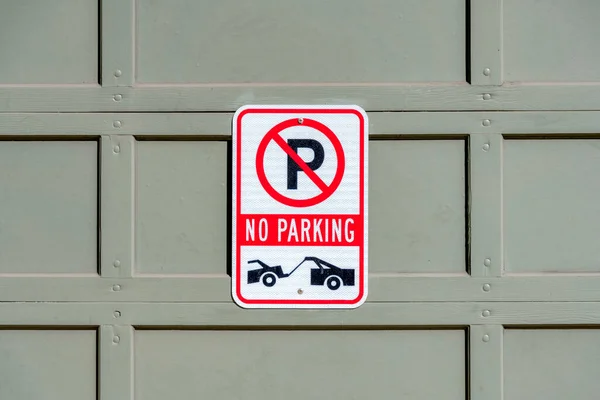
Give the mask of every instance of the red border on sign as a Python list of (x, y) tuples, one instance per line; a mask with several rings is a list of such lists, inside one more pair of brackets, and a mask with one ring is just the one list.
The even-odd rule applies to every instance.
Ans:
[(236, 135), (237, 148), (236, 155), (236, 189), (236, 233), (236, 247), (235, 251), (236, 263), (236, 287), (235, 287), (237, 298), (247, 304), (299, 304), (344, 304), (351, 305), (359, 303), (363, 298), (365, 291), (365, 286), (364, 233), (362, 242), (359, 248), (359, 286), (358, 295), (355, 299), (347, 300), (306, 300), (284, 299), (247, 299), (242, 296), (241, 289), (241, 247), (237, 238), (237, 222), (241, 214), (241, 204), (240, 200), (241, 186), (241, 152), (242, 118), (246, 115), (252, 113), (261, 113), (280, 114), (284, 113), (321, 114), (352, 114), (358, 116), (360, 128), (360, 158), (359, 162), (360, 176), (359, 203), (359, 216), (364, 219), (364, 181), (365, 177), (364, 164), (365, 121), (362, 113), (354, 109), (314, 109), (310, 108), (304, 109), (282, 109), (276, 108), (272, 109), (260, 108), (242, 110), (237, 118)]
[[(331, 130), (323, 124), (317, 121), (309, 119), (305, 119), (301, 124), (296, 117), (282, 122), (278, 124), (269, 130), (260, 143), (257, 152), (256, 163), (256, 167), (258, 178), (263, 187), (272, 198), (283, 204), (294, 207), (306, 207), (315, 205), (329, 198), (337, 188), (342, 180), (345, 168), (345, 158), (342, 146), (339, 140)], [(304, 163), (283, 140), (280, 135), (282, 131), (291, 127), (299, 126), (300, 124), (314, 129), (320, 132), (330, 140), (335, 150), (337, 158), (337, 169), (333, 180), (329, 186), (322, 182), (320, 186), (309, 173), (316, 175), (313, 171), (309, 169), (305, 171), (309, 177), (322, 191), (319, 195), (305, 199), (295, 199), (289, 198), (276, 191), (269, 182), (265, 174), (264, 167), (264, 158), (266, 149), (270, 142), (274, 141), (287, 153), (294, 157), (298, 157), (298, 163)], [(315, 179), (319, 179), (317, 175)]]

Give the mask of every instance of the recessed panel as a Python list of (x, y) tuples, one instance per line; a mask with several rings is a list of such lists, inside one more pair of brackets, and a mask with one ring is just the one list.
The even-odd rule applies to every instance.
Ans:
[(96, 331), (42, 330), (0, 330), (0, 398), (8, 400), (42, 399), (47, 400), (96, 400), (97, 357)]
[(503, 0), (503, 42), (504, 76), (506, 81), (523, 81), (527, 82), (542, 81), (581, 82), (600, 81), (600, 69), (596, 67), (600, 61), (600, 47), (597, 43), (597, 39), (600, 35), (600, 25), (597, 20), (600, 13), (600, 3), (596, 0)]
[(137, 143), (136, 156), (136, 268), (139, 273), (158, 274), (225, 274), (226, 269), (228, 233), (227, 206), (227, 143), (204, 141), (142, 141)]
[(404, 272), (419, 273), (458, 273), (466, 271), (465, 230), (465, 142), (461, 140), (378, 140), (370, 142), (369, 167), (369, 272), (374, 273)]
[(600, 362), (600, 330), (558, 329), (539, 329), (529, 330), (511, 329), (504, 332), (504, 400), (563, 400), (567, 399), (588, 400), (596, 400), (600, 391)]
[(15, 1), (3, 0), (0, 5), (0, 84), (89, 84), (98, 82), (98, 20), (99, 4), (98, 0), (19, 0)]
[(600, 272), (600, 247), (597, 242), (600, 235), (600, 181), (596, 178), (600, 172), (600, 140), (577, 139), (573, 140), (558, 139), (554, 140), (504, 140), (504, 237), (505, 271), (520, 273), (542, 272), (553, 273)]
[(135, 400), (185, 400), (193, 398), (226, 399), (370, 399), (416, 399), (465, 400), (465, 342), (464, 331), (425, 330), (421, 331), (209, 331), (137, 331), (135, 341)]
[(438, 81), (465, 82), (466, 13), (464, 0), (382, 0), (375, 3), (363, 0), (336, 0), (330, 1), (308, 0), (200, 1), (141, 0), (137, 12), (137, 81), (145, 83), (231, 83), (237, 84), (260, 83), (350, 83)]
[(97, 164), (97, 141), (0, 141), (0, 273), (97, 273)]

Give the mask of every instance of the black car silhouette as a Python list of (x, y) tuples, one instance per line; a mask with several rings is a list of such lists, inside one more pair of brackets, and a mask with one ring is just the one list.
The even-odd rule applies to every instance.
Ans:
[(343, 286), (354, 286), (355, 282), (355, 273), (354, 269), (343, 269), (316, 257), (308, 256), (289, 273), (284, 273), (281, 265), (271, 266), (257, 259), (248, 261), (248, 263), (258, 263), (262, 268), (248, 271), (247, 280), (248, 284), (261, 282), (267, 287), (271, 287), (275, 285), (278, 279), (286, 278), (290, 276), (306, 261), (312, 261), (316, 264), (318, 268), (311, 268), (311, 286), (321, 286), (325, 285), (331, 290), (336, 290)]

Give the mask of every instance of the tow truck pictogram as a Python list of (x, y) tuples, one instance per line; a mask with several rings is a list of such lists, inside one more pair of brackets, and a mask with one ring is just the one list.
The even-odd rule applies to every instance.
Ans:
[(306, 261), (311, 261), (315, 263), (318, 268), (311, 268), (311, 286), (321, 286), (325, 285), (331, 290), (336, 290), (343, 286), (354, 286), (355, 276), (355, 270), (342, 268), (336, 266), (328, 262), (313, 256), (307, 256), (290, 273), (284, 273), (281, 265), (271, 266), (257, 259), (248, 261), (248, 263), (255, 263), (260, 264), (261, 268), (248, 271), (248, 275), (247, 280), (249, 284), (260, 282), (267, 287), (271, 287), (275, 285), (278, 279), (286, 278), (290, 276)]

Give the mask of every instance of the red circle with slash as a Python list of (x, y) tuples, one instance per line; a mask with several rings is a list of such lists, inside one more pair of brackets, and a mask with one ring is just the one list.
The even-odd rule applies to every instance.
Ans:
[[(322, 202), (328, 198), (333, 194), (340, 184), (344, 173), (345, 165), (345, 159), (343, 149), (339, 140), (332, 130), (325, 125), (315, 120), (305, 118), (301, 119), (293, 118), (284, 121), (271, 128), (264, 137), (258, 147), (256, 161), (256, 167), (258, 178), (266, 192), (274, 199), (283, 204), (294, 207), (307, 207), (315, 205)], [(337, 166), (335, 175), (331, 183), (327, 185), (307, 164), (287, 143), (280, 134), (283, 130), (300, 125), (310, 127), (322, 133), (331, 141), (337, 156)], [(286, 196), (275, 190), (268, 180), (265, 173), (264, 166), (264, 159), (267, 146), (272, 142), (273, 141), (305, 172), (308, 177), (321, 191), (318, 195), (305, 199), (296, 199)]]

